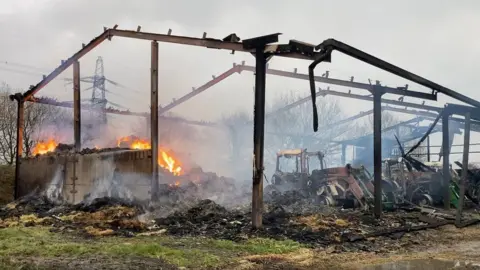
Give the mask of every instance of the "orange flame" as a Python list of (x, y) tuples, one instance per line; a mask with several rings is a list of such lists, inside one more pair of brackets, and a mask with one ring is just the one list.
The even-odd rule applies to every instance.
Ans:
[(122, 137), (117, 140), (117, 145), (119, 148), (122, 144), (123, 143), (127, 144), (130, 149), (151, 149), (151, 145), (150, 144), (147, 140), (139, 138), (132, 136), (128, 136), (126, 137)]
[(46, 141), (39, 141), (32, 150), (32, 154), (35, 155), (40, 155), (55, 151), (56, 148), (58, 144), (54, 139), (50, 139)]
[(168, 155), (165, 151), (160, 151), (158, 161), (159, 166), (167, 170), (173, 174), (174, 175), (179, 175), (182, 173), (182, 169), (178, 164), (177, 160), (175, 160), (172, 156)]
[[(168, 171), (177, 176), (182, 174), (182, 168), (179, 161), (172, 156), (168, 154), (164, 150), (159, 150), (158, 159), (158, 165)], [(125, 136), (127, 137), (122, 137), (117, 140), (117, 147), (126, 146), (131, 149), (151, 149), (151, 145), (148, 140), (139, 138), (135, 136)]]
[(179, 181), (175, 181), (175, 183), (173, 184), (169, 184), (170, 187), (176, 187), (180, 186), (180, 182)]

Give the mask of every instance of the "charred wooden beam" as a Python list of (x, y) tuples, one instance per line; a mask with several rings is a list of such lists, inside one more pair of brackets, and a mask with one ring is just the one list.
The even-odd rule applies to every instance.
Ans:
[(73, 108), (74, 118), (74, 145), (77, 152), (81, 150), (81, 108), (80, 85), (80, 65), (78, 60), (73, 63), (73, 84), (74, 104)]
[(159, 179), (158, 150), (159, 141), (158, 132), (159, 134), (158, 125), (158, 41), (152, 41), (151, 46), (151, 122), (150, 126), (151, 134), (151, 150), (152, 154), (151, 163), (152, 168), (151, 169), (152, 178), (151, 187), (151, 197), (152, 201), (156, 201), (159, 190)]

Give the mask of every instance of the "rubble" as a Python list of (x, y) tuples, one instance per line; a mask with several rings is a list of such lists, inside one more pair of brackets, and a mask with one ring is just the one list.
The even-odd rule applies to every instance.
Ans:
[[(453, 223), (453, 221), (439, 218), (429, 218), (430, 223), (424, 220), (425, 214), (417, 211), (399, 211), (392, 213), (386, 213), (382, 219), (378, 220), (373, 218), (370, 213), (354, 210), (344, 210), (332, 208), (322, 212), (300, 213), (289, 210), (289, 205), (266, 205), (263, 222), (263, 228), (257, 231), (251, 228), (251, 215), (250, 211), (228, 210), (210, 200), (202, 200), (197, 205), (182, 211), (177, 211), (166, 217), (155, 219), (159, 229), (165, 231), (164, 233), (177, 236), (204, 236), (237, 241), (241, 241), (253, 237), (263, 237), (281, 240), (290, 239), (312, 247), (321, 248), (326, 248), (331, 245), (338, 245), (338, 251), (347, 251), (356, 250), (380, 252), (389, 247), (394, 248), (398, 244), (398, 239), (402, 238), (406, 232), (418, 231)], [(406, 237), (403, 246), (415, 245), (417, 243), (414, 237)], [(278, 198), (271, 198), (274, 202), (285, 201), (295, 202), (283, 194)]]
[[(453, 223), (453, 217), (447, 213), (438, 214), (413, 207), (403, 210), (385, 213), (381, 219), (375, 219), (369, 212), (356, 209), (344, 209), (319, 205), (299, 191), (290, 191), (282, 193), (272, 193), (265, 197), (263, 229), (252, 230), (250, 204), (238, 204), (234, 194), (240, 194), (249, 199), (243, 191), (238, 192), (239, 186), (225, 179), (211, 176), (209, 180), (201, 181), (185, 178), (180, 185), (165, 184), (160, 187), (160, 200), (154, 204), (146, 205), (141, 202), (109, 197), (96, 198), (76, 205), (54, 203), (45, 196), (32, 194), (0, 208), (0, 228), (15, 226), (50, 226), (53, 232), (71, 232), (90, 237), (104, 237), (114, 235), (129, 237), (141, 235), (199, 236), (238, 241), (242, 241), (255, 237), (271, 238), (279, 240), (293, 240), (311, 247), (328, 249), (332, 252), (361, 251), (383, 252), (397, 249), (399, 244), (403, 247), (417, 245), (423, 230)], [(207, 198), (213, 196), (218, 189), (222, 191), (223, 198), (216, 197), (216, 201)], [(220, 201), (231, 202), (225, 205)]]
[(32, 226), (39, 225), (52, 226), (51, 231), (65, 231), (78, 232), (86, 235), (95, 236), (117, 235), (128, 236), (133, 236), (135, 233), (145, 231), (147, 228), (146, 224), (140, 221), (137, 217), (145, 212), (145, 207), (135, 203), (112, 198), (98, 198), (87, 204), (83, 203), (74, 205), (64, 204), (56, 204), (50, 201), (46, 196), (38, 195), (30, 195), (6, 205), (0, 209), (0, 228), (23, 225), (24, 226)]

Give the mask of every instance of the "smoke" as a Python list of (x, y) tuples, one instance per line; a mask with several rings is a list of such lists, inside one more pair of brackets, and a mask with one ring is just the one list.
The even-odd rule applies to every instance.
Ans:
[(127, 201), (133, 201), (135, 197), (134, 196), (132, 191), (123, 183), (123, 179), (115, 166), (115, 165), (112, 159), (103, 161), (103, 171), (107, 173), (102, 177), (94, 180), (92, 188), (88, 194), (84, 197), (83, 202), (87, 204), (91, 203), (95, 199), (105, 197), (117, 198), (126, 200)]
[[(156, 207), (160, 215), (170, 213), (183, 207), (190, 206), (200, 200), (209, 199), (227, 207), (236, 207), (248, 203), (250, 199), (250, 186), (245, 182), (241, 182), (231, 178), (220, 176), (212, 172), (203, 172), (200, 168), (181, 176), (174, 176), (168, 173), (161, 173), (159, 176), (159, 184), (160, 188), (159, 197), (159, 202)], [(112, 158), (99, 160), (92, 166), (92, 170), (102, 171), (102, 175), (95, 179), (77, 179), (78, 183), (86, 184), (90, 182), (91, 186), (82, 199), (82, 203), (89, 204), (96, 199), (106, 197), (120, 199), (130, 202), (146, 202), (150, 201), (151, 179), (149, 175), (135, 172), (120, 172)], [(65, 202), (66, 198), (61, 195), (69, 193), (71, 185), (65, 185), (63, 166), (60, 166), (55, 172), (51, 181), (43, 193), (50, 201), (57, 203)], [(96, 174), (84, 174), (92, 177)]]
[(63, 193), (64, 184), (63, 186), (64, 180), (61, 168), (57, 168), (55, 172), (54, 176), (51, 182), (48, 186), (45, 192), (46, 197), (51, 201), (55, 203), (61, 203), (63, 200), (62, 191)]

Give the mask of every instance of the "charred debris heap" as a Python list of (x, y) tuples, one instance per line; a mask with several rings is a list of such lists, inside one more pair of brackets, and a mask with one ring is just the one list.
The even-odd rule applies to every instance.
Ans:
[[(110, 40), (114, 37), (122, 37), (147, 40), (151, 40), (151, 135), (152, 157), (152, 199), (157, 199), (158, 191), (158, 176), (159, 168), (157, 158), (159, 141), (158, 128), (159, 107), (158, 102), (158, 42), (163, 42), (210, 48), (252, 53), (256, 59), (255, 70), (254, 141), (254, 155), (252, 198), (252, 223), (255, 228), (260, 228), (262, 224), (263, 198), (264, 144), (265, 95), (267, 67), (268, 60), (275, 56), (298, 58), (312, 61), (309, 67), (308, 79), (310, 83), (312, 105), (314, 119), (313, 127), (314, 131), (318, 131), (318, 120), (316, 104), (316, 81), (325, 81), (320, 77), (316, 77), (313, 70), (320, 62), (332, 62), (332, 52), (337, 51), (399, 76), (410, 81), (431, 89), (432, 93), (427, 93), (409, 90), (408, 86), (395, 88), (382, 86), (379, 82), (373, 85), (356, 83), (352, 81), (346, 83), (336, 80), (337, 84), (341, 83), (345, 86), (360, 88), (367, 90), (373, 95), (373, 110), (374, 118), (373, 148), (374, 155), (373, 188), (374, 213), (377, 218), (381, 217), (383, 202), (382, 182), (381, 117), (381, 98), (385, 93), (431, 100), (437, 100), (437, 93), (442, 93), (474, 107), (460, 106), (455, 107), (449, 106), (452, 110), (444, 111), (442, 120), (443, 124), (443, 145), (446, 146), (449, 140), (448, 133), (448, 118), (453, 114), (471, 114), (473, 118), (478, 120), (480, 102), (405, 70), (384, 61), (346, 44), (333, 39), (328, 39), (316, 46), (291, 39), (287, 44), (277, 44), (280, 33), (242, 40), (235, 34), (231, 34), (222, 40), (210, 38), (204, 33), (203, 38), (196, 38), (171, 35), (171, 29), (167, 35), (140, 31), (140, 26), (136, 31), (120, 30), (116, 24), (113, 28), (104, 28), (104, 32), (89, 43), (82, 45), (82, 49), (62, 63), (59, 67), (25, 93), (19, 93), (12, 95), (10, 99), (18, 101), (17, 136), (17, 152), (16, 169), (17, 181), (21, 166), (24, 120), (24, 102), (35, 102), (34, 95), (67, 68), (73, 64), (74, 114), (74, 143), (76, 151), (81, 150), (80, 129), (80, 68), (79, 59), (89, 52), (105, 40)], [(446, 209), (450, 207), (450, 200), (449, 147), (443, 147), (443, 197)], [(186, 96), (181, 99), (186, 100), (190, 96)]]

